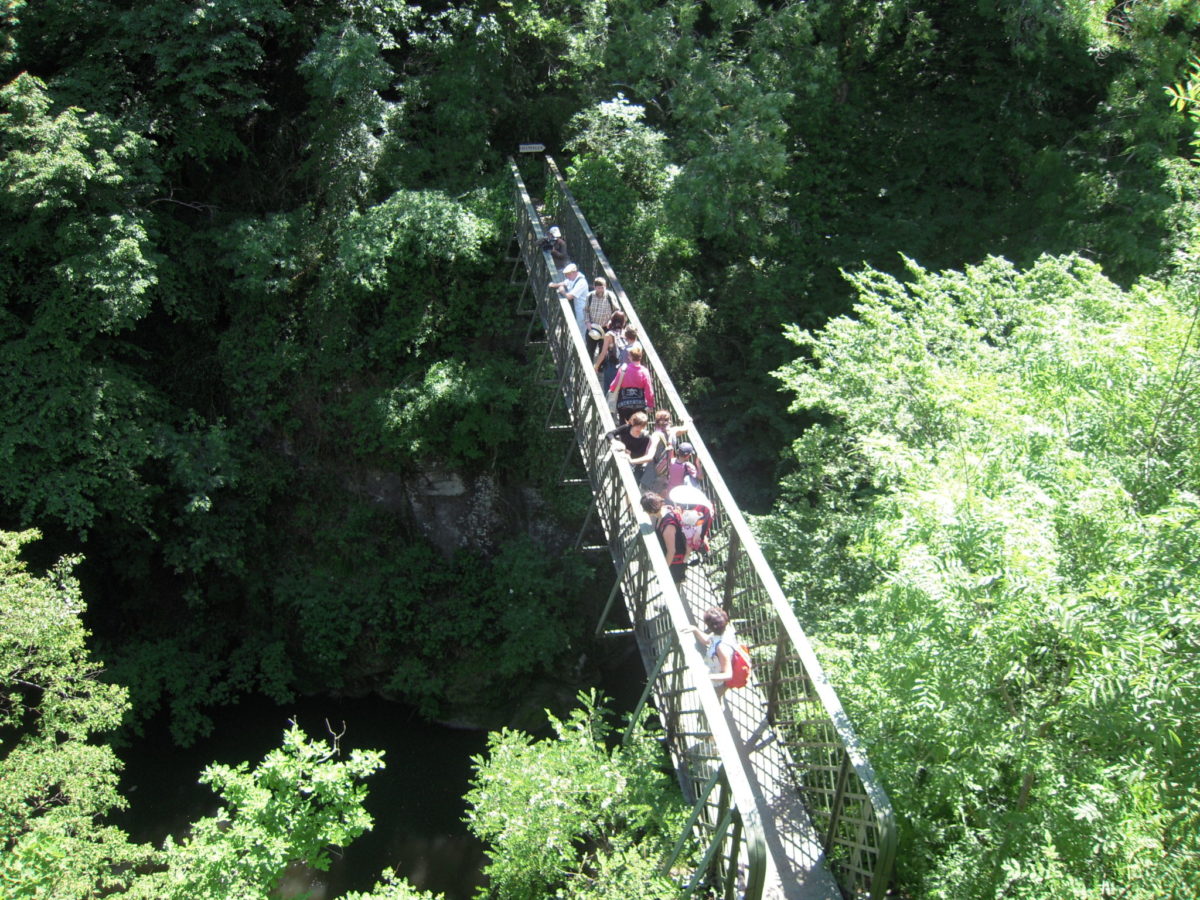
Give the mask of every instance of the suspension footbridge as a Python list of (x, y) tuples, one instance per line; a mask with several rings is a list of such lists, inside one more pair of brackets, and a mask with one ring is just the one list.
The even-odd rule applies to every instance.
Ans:
[[(529, 318), (526, 340), (543, 345), (554, 372), (555, 407), (566, 411), (567, 423), (546, 423), (570, 432), (594, 499), (576, 545), (591, 531), (601, 532), (616, 574), (597, 633), (616, 619), (616, 603), (623, 603), (648, 677), (640, 705), (653, 701), (683, 793), (693, 812), (674, 852), (662, 861), (663, 872), (681, 872), (680, 851), (689, 832), (698, 836), (704, 852), (688, 864), (682, 892), (707, 897), (804, 900), (880, 899), (886, 892), (897, 845), (893, 811), (816, 656), (694, 424), (687, 433), (700, 465), (702, 488), (714, 507), (710, 552), (702, 565), (689, 566), (686, 581), (676, 587), (651, 522), (640, 506), (641, 492), (626, 458), (614, 454), (605, 435), (614, 423), (569, 303), (548, 287), (556, 271), (543, 243), (543, 214), (561, 228), (572, 258), (590, 278), (603, 274), (629, 322), (638, 328), (659, 409), (669, 409), (677, 423), (690, 418), (653, 346), (652, 331), (644, 326), (553, 159), (547, 155), (543, 213), (534, 204), (515, 161), (511, 161), (514, 221), (513, 281), (523, 285), (516, 309)], [(751, 648), (754, 670), (750, 685), (717, 696), (699, 648), (685, 630), (713, 605), (729, 612), (739, 642)]]

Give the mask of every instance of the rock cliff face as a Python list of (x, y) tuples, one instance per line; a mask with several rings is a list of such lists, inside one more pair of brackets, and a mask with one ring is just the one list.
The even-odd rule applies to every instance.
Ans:
[(516, 534), (526, 533), (549, 553), (561, 553), (569, 546), (574, 537), (557, 524), (551, 508), (534, 489), (524, 486), (506, 486), (499, 484), (494, 476), (487, 474), (468, 476), (434, 467), (428, 467), (403, 480), (397, 478), (388, 485), (386, 476), (381, 476), (379, 488), (392, 498), (389, 502), (402, 501), (406, 512), (423, 535), (448, 557), (458, 550), (470, 549), (487, 554)]
[(461, 474), (435, 469), (426, 469), (408, 483), (408, 502), (412, 518), (424, 535), (448, 557), (459, 549), (475, 549), (486, 553), (495, 549), (497, 536), (516, 523), (505, 522), (504, 506), (494, 476), (487, 475), (465, 478)]

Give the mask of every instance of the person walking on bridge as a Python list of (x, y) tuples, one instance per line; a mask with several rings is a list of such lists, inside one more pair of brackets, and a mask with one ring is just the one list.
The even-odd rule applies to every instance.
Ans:
[(640, 482), (647, 464), (653, 459), (652, 436), (647, 432), (648, 420), (646, 414), (638, 412), (632, 415), (627, 423), (619, 426), (606, 434), (605, 437), (614, 442), (613, 451), (627, 456), (632, 467), (635, 480)]
[(620, 351), (618, 345), (623, 339), (623, 334), (626, 323), (625, 313), (617, 309), (612, 314), (605, 327), (605, 333), (599, 352), (594, 361), (594, 369), (598, 375), (602, 388), (612, 383), (614, 377), (619, 364)]
[(627, 323), (618, 343), (618, 365), (625, 365), (630, 362), (629, 351), (634, 347), (638, 347), (640, 352), (644, 352), (640, 343), (638, 329), (633, 325)]
[(642, 364), (642, 349), (639, 344), (629, 348), (629, 363), (620, 367), (606, 390), (611, 391), (617, 390), (617, 412), (619, 420), (624, 424), (635, 412), (644, 412), (655, 405), (655, 399), (652, 381), (648, 372)]
[(654, 523), (655, 530), (667, 561), (672, 577), (676, 585), (680, 587), (686, 578), (688, 552), (679, 509), (665, 501), (659, 494), (647, 493), (642, 496), (641, 505)]
[(647, 465), (640, 483), (642, 490), (662, 494), (669, 490), (669, 468), (675, 444), (679, 437), (687, 431), (687, 425), (673, 426), (671, 410), (659, 409), (654, 414), (654, 424), (650, 434), (653, 457), (652, 463)]
[(733, 656), (736, 646), (732, 634), (728, 632), (731, 617), (722, 609), (715, 606), (706, 610), (702, 616), (706, 631), (702, 631), (694, 625), (688, 630), (705, 649), (705, 658), (712, 682), (717, 690), (719, 697), (727, 689), (729, 681), (733, 678)]
[(610, 321), (614, 311), (613, 296), (607, 289), (607, 280), (602, 276), (597, 276), (593, 282), (593, 289), (587, 296), (586, 301), (585, 318), (588, 358), (594, 361), (597, 348), (604, 339), (605, 324)]
[(699, 488), (700, 480), (699, 468), (695, 460), (694, 448), (691, 443), (684, 441), (673, 448), (667, 470), (667, 491), (685, 484)]

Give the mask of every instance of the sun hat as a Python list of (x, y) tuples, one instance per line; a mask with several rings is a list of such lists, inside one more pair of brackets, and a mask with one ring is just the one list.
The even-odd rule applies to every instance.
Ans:
[(563, 270), (564, 274), (574, 271), (578, 271), (578, 267), (576, 263), (570, 262), (564, 266)]
[(602, 339), (604, 333), (600, 326), (593, 324), (588, 326), (587, 331), (587, 336), (594, 341), (598, 341)]
[(703, 506), (707, 508), (711, 508), (711, 503), (700, 489), (684, 484), (670, 489), (667, 499), (673, 504), (685, 507), (694, 506)]

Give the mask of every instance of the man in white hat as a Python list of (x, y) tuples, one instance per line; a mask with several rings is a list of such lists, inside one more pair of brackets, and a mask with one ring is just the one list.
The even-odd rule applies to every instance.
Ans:
[(568, 298), (571, 302), (575, 318), (581, 335), (586, 336), (586, 324), (585, 320), (586, 300), (588, 292), (587, 280), (579, 271), (577, 266), (573, 261), (564, 266), (562, 281), (550, 283), (549, 287), (557, 290), (559, 296)]

